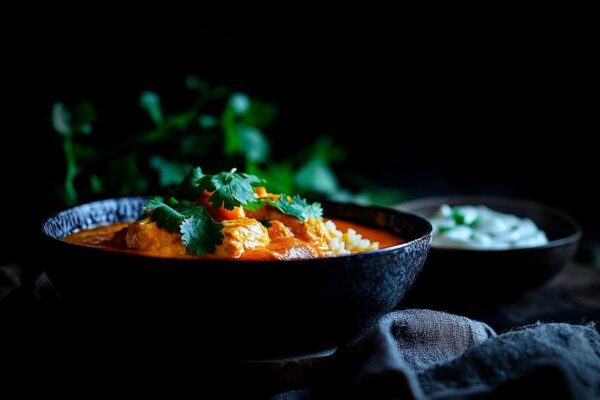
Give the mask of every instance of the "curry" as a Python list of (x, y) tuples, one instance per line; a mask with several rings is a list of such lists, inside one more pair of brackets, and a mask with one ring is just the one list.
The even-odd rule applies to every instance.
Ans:
[(323, 219), (320, 203), (311, 203), (297, 196), (269, 193), (263, 185), (264, 181), (252, 175), (238, 173), (234, 170), (213, 175), (204, 175), (200, 168), (195, 168), (173, 192), (173, 196), (165, 200), (160, 196), (151, 197), (145, 206), (142, 218), (131, 223), (120, 223), (77, 232), (63, 238), (66, 242), (116, 251), (121, 251), (160, 257), (192, 257), (229, 258), (249, 260), (284, 260), (317, 258), (352, 254), (400, 244), (404, 242), (401, 238), (385, 231), (366, 227), (339, 220)]

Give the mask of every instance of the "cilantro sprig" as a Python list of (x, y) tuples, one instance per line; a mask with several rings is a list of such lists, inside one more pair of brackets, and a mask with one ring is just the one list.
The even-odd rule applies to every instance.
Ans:
[(293, 216), (303, 221), (313, 218), (322, 219), (323, 211), (321, 204), (317, 202), (310, 204), (298, 195), (295, 195), (291, 200), (287, 194), (280, 194), (277, 202), (267, 198), (261, 199), (263, 200), (283, 213), (289, 215)]
[(196, 167), (191, 169), (187, 175), (183, 179), (179, 185), (174, 189), (174, 194), (178, 197), (190, 200), (196, 200), (203, 194), (203, 190), (199, 186), (199, 182), (205, 175), (200, 167)]
[(191, 200), (196, 200), (206, 192), (211, 193), (208, 202), (216, 209), (222, 207), (228, 210), (232, 210), (236, 207), (242, 206), (246, 208), (255, 210), (263, 206), (255, 197), (253, 188), (257, 186), (264, 185), (266, 182), (254, 175), (243, 173), (237, 173), (235, 168), (228, 172), (222, 172), (212, 175), (207, 175), (203, 173), (201, 169), (197, 167), (190, 172), (175, 191), (176, 195)]
[(172, 197), (165, 201), (159, 196), (154, 196), (149, 199), (144, 208), (145, 211), (151, 213), (151, 219), (156, 222), (159, 227), (166, 229), (171, 232), (179, 232), (188, 252), (201, 256), (213, 252), (218, 245), (222, 243), (224, 237), (221, 231), (225, 225), (215, 222), (204, 206), (187, 201), (180, 201)]
[[(237, 173), (235, 168), (228, 172), (222, 172), (212, 175), (204, 174), (200, 166), (192, 169), (168, 199), (158, 196), (151, 197), (145, 205), (144, 209), (158, 226), (172, 232), (179, 232), (188, 252), (194, 254), (202, 256), (212, 252), (221, 244), (224, 238), (222, 231), (224, 225), (215, 221), (206, 206), (196, 202), (203, 196), (207, 195), (210, 206), (215, 209), (222, 207), (230, 211), (236, 207), (243, 207), (248, 210), (259, 210), (266, 202), (283, 213), (297, 218), (303, 222), (311, 218), (322, 218), (323, 211), (320, 203), (309, 203), (298, 195), (291, 197), (282, 193), (276, 201), (269, 198), (257, 198), (254, 191), (254, 187), (265, 184), (264, 180), (252, 175), (241, 173)], [(264, 225), (268, 226), (269, 221), (261, 221)]]
[(144, 207), (144, 211), (151, 212), (151, 219), (156, 222), (158, 226), (172, 232), (178, 231), (179, 226), (186, 217), (184, 214), (176, 209), (176, 201), (173, 197), (165, 202), (161, 196), (155, 196), (150, 198)]
[(180, 227), (180, 231), (182, 238), (188, 252), (201, 256), (213, 252), (218, 245), (221, 244), (224, 238), (222, 231), (224, 225), (214, 221), (204, 206), (199, 207), (200, 212), (195, 213), (181, 223)]
[(208, 201), (212, 204), (213, 208), (219, 208), (222, 206), (229, 211), (240, 206), (253, 208), (257, 207), (258, 201), (255, 196), (253, 187), (265, 184), (265, 181), (255, 176), (244, 173), (237, 173), (235, 168), (228, 172), (223, 172), (213, 175), (206, 175), (201, 178), (198, 183), (198, 188), (212, 193)]

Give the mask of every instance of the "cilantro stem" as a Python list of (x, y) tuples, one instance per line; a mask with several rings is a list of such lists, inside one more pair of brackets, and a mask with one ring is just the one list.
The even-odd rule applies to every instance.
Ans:
[(64, 194), (66, 203), (70, 206), (75, 205), (78, 201), (78, 197), (75, 185), (75, 179), (78, 173), (78, 169), (73, 144), (72, 136), (65, 136), (63, 140), (63, 146), (66, 162), (66, 169), (64, 185)]

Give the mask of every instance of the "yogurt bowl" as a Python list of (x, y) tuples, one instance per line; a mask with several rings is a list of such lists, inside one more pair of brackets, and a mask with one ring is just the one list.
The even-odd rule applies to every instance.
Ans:
[[(396, 206), (401, 210), (414, 213), (428, 219), (434, 227), (432, 248), (423, 270), (410, 294), (410, 299), (419, 305), (452, 310), (454, 305), (471, 306), (502, 302), (548, 282), (573, 258), (582, 234), (579, 224), (569, 215), (553, 207), (530, 201), (517, 199), (485, 196), (453, 196), (425, 198), (406, 202)], [(490, 234), (487, 239), (476, 239), (470, 236), (484, 233)], [(453, 228), (465, 231), (458, 235), (447, 237)], [(519, 233), (509, 241), (511, 233)], [(481, 217), (489, 217), (486, 222)], [(485, 229), (478, 230), (483, 225)]]
[(433, 237), (435, 246), (439, 248), (458, 248), (474, 250), (502, 250), (534, 247), (546, 245), (548, 241), (546, 234), (529, 218), (521, 218), (516, 215), (496, 211), (484, 205), (456, 205), (442, 204), (430, 218), (433, 228)]

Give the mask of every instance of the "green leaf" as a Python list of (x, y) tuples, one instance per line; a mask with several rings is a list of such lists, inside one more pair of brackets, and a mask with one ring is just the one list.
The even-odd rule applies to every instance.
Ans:
[(76, 105), (75, 112), (70, 112), (62, 102), (56, 102), (53, 106), (51, 113), (52, 125), (57, 132), (63, 136), (72, 136), (76, 134), (90, 134), (92, 131), (92, 124), (96, 118), (96, 114), (93, 105), (89, 102), (81, 102)]
[(299, 191), (305, 193), (314, 193), (326, 195), (330, 195), (334, 194), (338, 191), (340, 186), (337, 178), (335, 174), (328, 164), (320, 157), (310, 160), (296, 171), (295, 178), (295, 183)]
[(240, 137), (236, 120), (237, 116), (236, 112), (230, 101), (227, 105), (221, 117), (221, 124), (223, 129), (224, 137), (224, 153), (226, 156), (230, 156), (238, 152), (240, 148)]
[(249, 110), (245, 113), (242, 119), (242, 124), (249, 127), (253, 127), (259, 129), (265, 129), (271, 124), (276, 117), (278, 113), (277, 107), (272, 104), (258, 100), (252, 99), (250, 102)]
[(90, 176), (90, 186), (92, 190), (95, 194), (101, 194), (103, 191), (103, 186), (101, 181), (97, 175), (93, 174), (91, 175)]
[(64, 136), (68, 136), (72, 135), (71, 120), (72, 116), (65, 106), (62, 102), (56, 102), (53, 106), (51, 113), (51, 118), (54, 129), (60, 134)]
[(92, 103), (84, 101), (78, 103), (75, 109), (75, 132), (88, 135), (92, 133), (93, 128), (92, 124), (96, 119), (96, 114), (95, 109)]
[(263, 178), (269, 184), (269, 190), (273, 193), (297, 193), (294, 182), (294, 171), (290, 163), (285, 162), (283, 163), (270, 162), (266, 169), (261, 169), (255, 166), (250, 166), (251, 168), (247, 170), (250, 173)]
[(145, 109), (156, 126), (161, 126), (164, 120), (161, 108), (159, 95), (157, 93), (150, 91), (146, 91), (141, 94), (139, 101), (140, 106)]
[(456, 224), (461, 225), (465, 223), (465, 216), (462, 212), (455, 208), (454, 208), (451, 213), (451, 217), (453, 218), (456, 223)]
[(215, 209), (223, 206), (226, 210), (231, 210), (235, 207), (251, 205), (256, 202), (253, 187), (258, 186), (265, 183), (265, 181), (253, 175), (242, 173), (235, 173), (236, 169), (233, 169), (229, 172), (222, 172), (215, 175), (206, 175), (201, 178), (199, 182), (199, 189), (213, 193), (209, 199), (209, 201)]
[(199, 166), (194, 168), (190, 169), (188, 173), (174, 191), (176, 195), (184, 199), (191, 200), (196, 200), (203, 194), (204, 190), (200, 186), (200, 181), (204, 176), (204, 174)]
[(202, 92), (207, 90), (209, 87), (208, 83), (200, 79), (194, 75), (188, 75), (185, 79), (185, 84), (188, 89)]
[(164, 121), (163, 127), (174, 129), (180, 131), (185, 131), (194, 121), (196, 117), (196, 112), (193, 110), (192, 110), (169, 116)]
[(320, 137), (309, 147), (298, 154), (298, 158), (302, 160), (307, 160), (309, 161), (318, 158), (322, 159), (326, 163), (330, 163), (342, 161), (347, 158), (347, 154), (345, 150), (338, 145), (336, 145), (332, 137), (328, 135), (325, 135)]
[(124, 196), (138, 194), (144, 194), (147, 190), (149, 184), (148, 180), (140, 169), (138, 163), (138, 157), (135, 152), (131, 152), (120, 158), (113, 159), (106, 165), (102, 174), (99, 174), (104, 184), (105, 191), (108, 193), (114, 193), (120, 196)]
[(321, 219), (323, 214), (321, 204), (317, 202), (309, 204), (306, 199), (301, 198), (299, 195), (296, 195), (290, 200), (286, 194), (280, 194), (278, 200), (274, 201), (267, 198), (263, 200), (285, 214), (293, 216), (303, 221), (313, 218)]
[(161, 196), (155, 196), (150, 198), (144, 207), (144, 211), (151, 212), (151, 219), (156, 222), (159, 227), (164, 228), (171, 232), (177, 232), (179, 229), (179, 225), (185, 220), (185, 216), (170, 205), (166, 204)]
[(99, 152), (94, 147), (87, 145), (81, 143), (75, 142), (73, 144), (73, 149), (75, 157), (80, 163), (85, 164), (96, 160), (99, 156)]
[(263, 207), (264, 203), (260, 200), (256, 199), (258, 200), (248, 202), (244, 205), (244, 209), (251, 211), (256, 211)]
[(203, 114), (198, 117), (198, 123), (200, 128), (205, 129), (209, 129), (214, 127), (217, 125), (218, 121), (214, 116), (207, 114)]
[(270, 148), (268, 141), (259, 130), (251, 127), (243, 126), (239, 126), (238, 131), (240, 139), (240, 149), (248, 161), (260, 163), (266, 160), (269, 154)]
[(174, 198), (170, 198), (166, 203), (161, 196), (155, 196), (150, 198), (144, 207), (144, 210), (151, 213), (151, 219), (156, 222), (159, 227), (164, 228), (171, 232), (179, 232), (188, 252), (201, 256), (214, 251), (217, 245), (221, 243), (224, 237), (221, 231), (224, 227), (223, 225), (214, 221), (204, 206), (187, 201), (180, 201)]
[(180, 183), (185, 178), (187, 173), (191, 168), (190, 164), (171, 161), (165, 159), (159, 155), (152, 155), (149, 161), (150, 167), (157, 171), (159, 176), (159, 183), (161, 187), (166, 187)]
[(229, 99), (229, 105), (237, 115), (242, 115), (247, 113), (250, 109), (250, 99), (246, 94), (237, 92), (232, 94)]
[(367, 204), (383, 205), (385, 206), (394, 205), (406, 200), (407, 196), (405, 192), (399, 189), (393, 188), (378, 187), (374, 187), (365, 190), (359, 193), (358, 195), (366, 200)]
[(175, 153), (181, 156), (188, 156), (195, 159), (203, 158), (210, 154), (220, 153), (213, 147), (217, 141), (216, 135), (210, 134), (200, 134), (196, 132), (192, 134), (178, 136), (180, 140), (179, 145), (179, 153)]
[(221, 231), (225, 226), (214, 221), (204, 206), (196, 207), (195, 212), (181, 223), (180, 232), (187, 251), (198, 256), (202, 256), (215, 251), (216, 246), (222, 243), (224, 237)]

